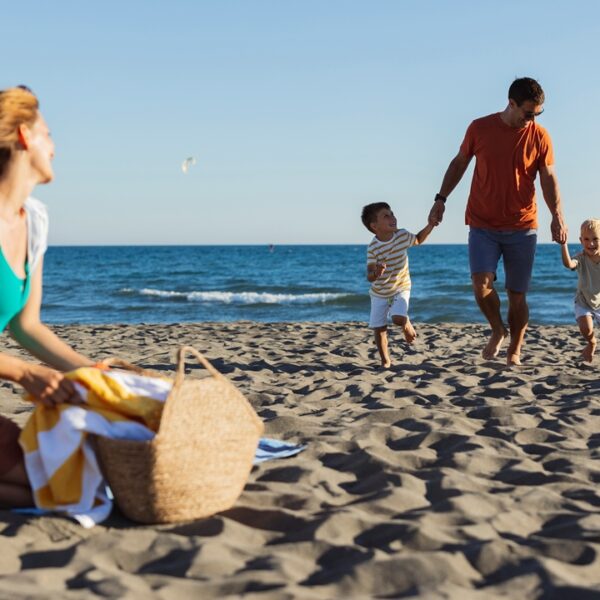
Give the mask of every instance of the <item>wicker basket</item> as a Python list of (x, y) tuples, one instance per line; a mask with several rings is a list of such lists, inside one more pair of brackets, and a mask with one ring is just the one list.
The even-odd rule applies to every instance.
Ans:
[[(263, 425), (251, 406), (241, 393), (198, 352), (192, 347), (182, 347), (178, 353), (177, 373), (171, 392), (166, 400), (158, 433), (152, 441), (144, 442), (96, 437), (98, 459), (121, 511), (132, 520), (144, 523), (163, 523), (197, 519), (208, 516), (231, 507), (242, 492), (250, 472)], [(191, 352), (212, 376), (204, 379), (185, 378), (185, 355)], [(123, 361), (112, 361), (114, 365), (127, 366)]]

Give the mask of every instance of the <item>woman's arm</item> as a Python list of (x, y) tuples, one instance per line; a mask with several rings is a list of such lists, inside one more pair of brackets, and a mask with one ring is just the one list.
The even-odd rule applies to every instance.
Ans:
[(67, 402), (73, 404), (80, 404), (81, 400), (71, 381), (60, 372), (45, 366), (30, 363), (6, 354), (0, 353), (0, 379), (12, 381), (21, 385), (32, 397), (48, 406)]
[(20, 313), (11, 320), (9, 326), (12, 337), (25, 349), (42, 361), (51, 366), (62, 371), (71, 370), (78, 367), (92, 365), (93, 361), (81, 355), (60, 339), (46, 326), (40, 321), (40, 314), (42, 294), (42, 284), (43, 262), (41, 260), (32, 277), (30, 284), (30, 293), (27, 303)]

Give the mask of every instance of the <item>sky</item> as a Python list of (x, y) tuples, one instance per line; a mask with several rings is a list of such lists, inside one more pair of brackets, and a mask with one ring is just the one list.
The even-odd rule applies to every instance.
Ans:
[[(531, 76), (541, 82), (546, 94), (545, 113), (538, 120), (551, 134), (570, 241), (577, 242), (580, 221), (600, 214), (600, 193), (596, 175), (600, 169), (600, 3), (590, 0), (534, 2), (476, 0), (132, 0), (44, 1), (2, 3), (0, 89), (23, 83), (35, 90), (56, 144), (55, 180), (33, 194), (48, 205), (51, 219), (50, 244), (367, 244), (372, 235), (360, 224), (360, 208), (369, 202), (386, 201), (393, 207), (400, 226), (416, 232), (423, 227), (445, 171), (472, 119), (505, 109), (508, 88), (514, 77)], [(464, 212), (473, 165), (448, 200), (445, 220), (428, 239), (432, 243), (466, 243)], [(550, 242), (549, 215), (540, 192), (540, 242)], [(185, 175), (180, 164), (190, 155), (198, 161)]]

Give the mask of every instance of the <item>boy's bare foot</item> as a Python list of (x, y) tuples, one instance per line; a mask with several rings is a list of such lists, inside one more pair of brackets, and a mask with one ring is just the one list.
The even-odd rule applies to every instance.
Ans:
[(582, 357), (584, 361), (590, 363), (593, 361), (593, 357), (595, 353), (597, 343), (595, 338), (592, 338), (588, 343), (582, 352)]
[(403, 326), (403, 331), (405, 339), (408, 344), (412, 344), (417, 336), (415, 329), (413, 327), (411, 322), (407, 319), (406, 323)]
[(504, 328), (499, 331), (493, 331), (486, 345), (482, 351), (482, 356), (485, 360), (489, 360), (497, 356), (504, 341), (508, 335), (508, 330)]
[(382, 360), (381, 367), (386, 369), (391, 367), (391, 361), (389, 358), (386, 360)]

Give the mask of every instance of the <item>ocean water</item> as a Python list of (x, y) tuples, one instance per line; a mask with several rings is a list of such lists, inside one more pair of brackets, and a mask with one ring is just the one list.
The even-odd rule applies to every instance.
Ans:
[[(282, 321), (367, 321), (369, 309), (368, 284), (365, 277), (366, 245), (299, 245), (293, 246), (200, 246), (50, 247), (46, 255), (42, 315), (47, 323), (161, 323), (248, 320), (271, 322)], [(409, 313), (415, 322), (484, 322), (472, 296), (468, 266), (467, 245), (425, 245), (408, 251), (413, 283)], [(572, 305), (577, 276), (562, 266), (559, 245), (542, 243), (538, 248), (529, 298), (531, 323), (564, 324), (574, 323)], [(503, 290), (504, 273), (501, 268), (498, 273), (498, 289)], [(572, 246), (574, 254), (580, 247)]]

